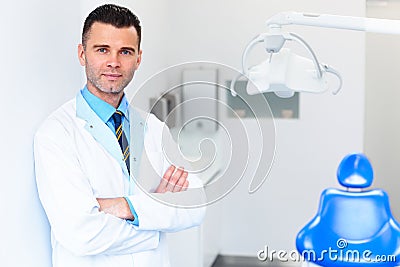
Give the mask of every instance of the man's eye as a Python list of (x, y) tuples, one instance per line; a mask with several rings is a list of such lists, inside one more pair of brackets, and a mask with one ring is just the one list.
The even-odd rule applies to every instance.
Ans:
[(128, 50), (123, 50), (122, 49), (121, 54), (125, 55), (129, 55), (133, 53), (132, 52)]
[(102, 53), (106, 53), (108, 51), (104, 48), (100, 48), (99, 47), (98, 52)]

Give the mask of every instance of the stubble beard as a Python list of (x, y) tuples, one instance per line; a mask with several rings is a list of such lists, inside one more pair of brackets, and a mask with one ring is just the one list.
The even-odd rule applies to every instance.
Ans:
[(101, 74), (97, 74), (91, 66), (86, 59), (86, 75), (88, 80), (94, 88), (100, 92), (107, 94), (117, 95), (121, 94), (133, 78), (134, 72), (132, 72), (130, 76), (125, 78), (120, 82), (115, 84), (107, 85), (100, 79), (102, 78)]

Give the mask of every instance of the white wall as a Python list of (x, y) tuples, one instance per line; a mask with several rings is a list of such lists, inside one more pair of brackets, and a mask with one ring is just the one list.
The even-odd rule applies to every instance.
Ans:
[(2, 95), (0, 107), (2, 118), (1, 158), (0, 195), (0, 209), (2, 214), (0, 224), (0, 266), (50, 266), (50, 258), (49, 227), (37, 195), (34, 174), (32, 142), (33, 135), (40, 123), (48, 114), (62, 103), (73, 96), (77, 88), (81, 85), (79, 64), (76, 55), (76, 45), (79, 38), (80, 18), (78, 8), (78, 1), (69, 1), (62, 4), (49, 0), (31, 1), (18, 0), (2, 2), (2, 13), (0, 20), (2, 39), (0, 46), (2, 52), (1, 77), (2, 75), (1, 90)]
[[(365, 124), (365, 151), (371, 160), (374, 167), (375, 175), (375, 179), (374, 186), (384, 188), (389, 194), (391, 202), (392, 210), (396, 217), (400, 219), (400, 196), (398, 192), (400, 181), (398, 178), (400, 171), (400, 165), (398, 164), (400, 157), (400, 108), (399, 104), (400, 94), (400, 80), (398, 79), (400, 70), (398, 62), (400, 61), (400, 37), (396, 35), (372, 34), (367, 34), (366, 41), (366, 101)], [(371, 17), (391, 19), (400, 19), (400, 2), (395, 0), (390, 1), (381, 1), (387, 5), (376, 5), (371, 4), (367, 6), (367, 16)]]
[[(222, 247), (220, 253), (253, 256), (267, 244), (272, 249), (293, 249), (297, 232), (309, 221), (316, 211), (321, 191), (328, 186), (338, 186), (336, 179), (336, 169), (342, 157), (351, 152), (362, 151), (363, 147), (364, 75), (365, 42), (363, 33), (293, 26), (287, 28), (302, 35), (315, 50), (321, 61), (330, 64), (341, 72), (344, 80), (344, 85), (341, 93), (335, 97), (328, 93), (323, 95), (300, 95), (300, 120), (276, 120), (276, 133), (277, 145), (276, 158), (269, 177), (261, 190), (254, 195), (247, 195), (249, 176), (245, 178), (233, 192), (223, 200), (223, 229), (221, 235)], [(361, 16), (365, 16), (365, 1), (322, 1), (314, 0), (300, 1), (276, 0), (272, 1), (250, 0), (245, 2), (237, 0), (227, 1), (219, 0), (189, 1), (173, 0), (169, 3), (176, 8), (171, 11), (171, 16), (177, 18), (170, 24), (170, 50), (168, 62), (174, 64), (186, 61), (201, 60), (213, 61), (239, 68), (243, 49), (249, 40), (257, 34), (266, 30), (264, 24), (266, 19), (277, 12), (291, 10), (309, 12)]]

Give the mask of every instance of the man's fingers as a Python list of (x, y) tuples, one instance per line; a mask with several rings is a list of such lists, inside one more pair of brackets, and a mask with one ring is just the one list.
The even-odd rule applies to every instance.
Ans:
[(157, 188), (155, 192), (158, 193), (162, 193), (166, 192), (166, 187), (168, 183), (168, 180), (167, 180), (163, 177), (160, 182), (160, 183)]
[(172, 192), (175, 186), (181, 177), (184, 171), (183, 167), (178, 167), (175, 172), (169, 180), (166, 190)]
[(183, 188), (182, 186), (182, 191), (186, 191), (187, 190), (189, 185), (189, 181), (187, 179), (184, 183)]
[(164, 193), (168, 191), (173, 192), (178, 192), (186, 190), (188, 188), (189, 182), (187, 181), (188, 173), (189, 172), (184, 171), (184, 170), (183, 166), (178, 168), (173, 165), (171, 165), (167, 170), (163, 176), (163, 177), (160, 182), (160, 183), (155, 192), (158, 193)]
[(188, 174), (188, 172), (184, 171), (183, 172), (176, 184), (174, 188), (173, 187), (173, 192), (178, 192), (182, 191), (184, 185), (187, 180), (186, 181)]
[(163, 176), (160, 182), (160, 183), (155, 191), (157, 193), (163, 193), (167, 191), (166, 189), (170, 179), (176, 168), (174, 165), (171, 165), (167, 170)]
[(174, 165), (171, 165), (167, 170), (164, 175), (163, 178), (165, 180), (168, 182), (173, 174), (176, 168)]

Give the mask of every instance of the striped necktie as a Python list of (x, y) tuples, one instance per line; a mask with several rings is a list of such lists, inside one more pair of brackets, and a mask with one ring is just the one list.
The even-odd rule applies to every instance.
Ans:
[(130, 175), (130, 163), (129, 159), (130, 157), (129, 144), (126, 136), (123, 130), (122, 125), (122, 117), (123, 115), (121, 111), (117, 110), (112, 116), (112, 117), (114, 121), (116, 136), (117, 138), (123, 154), (123, 158), (127, 166), (127, 168)]

